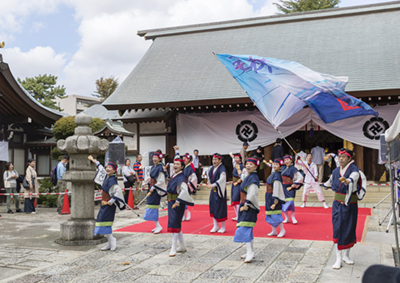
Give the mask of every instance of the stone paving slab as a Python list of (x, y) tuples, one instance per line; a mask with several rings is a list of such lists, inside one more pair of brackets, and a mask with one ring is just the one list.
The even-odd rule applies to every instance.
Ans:
[[(0, 282), (155, 282), (225, 282), (235, 283), (260, 282), (361, 282), (362, 274), (368, 266), (378, 263), (394, 266), (392, 250), (394, 239), (393, 227), (385, 234), (387, 222), (379, 226), (379, 222), (386, 212), (386, 208), (378, 208), (370, 218), (366, 237), (352, 249), (350, 256), (355, 261), (355, 265), (345, 265), (338, 271), (331, 268), (335, 260), (332, 242), (266, 238), (256, 238), (254, 245), (255, 259), (250, 263), (244, 263), (240, 256), (247, 252), (244, 244), (234, 243), (232, 237), (219, 237), (204, 235), (184, 235), (188, 252), (169, 257), (171, 234), (165, 233), (157, 235), (146, 233), (114, 233), (117, 240), (117, 251), (98, 251), (104, 245), (81, 247), (66, 247), (51, 243), (46, 249), (37, 245), (31, 247), (21, 244), (11, 246), (8, 244), (0, 245), (0, 267), (1, 279), (5, 273), (7, 277)], [(39, 212), (37, 218), (24, 219), (17, 228), (23, 230), (23, 226), (38, 227), (47, 233), (56, 226), (49, 217)], [(127, 212), (120, 212), (116, 217), (114, 229), (142, 221)], [(51, 237), (41, 237), (36, 230), (35, 241), (46, 243)], [(13, 239), (20, 239), (17, 234), (12, 234)], [(126, 261), (130, 265), (122, 265)], [(2, 227), (8, 226), (3, 222)], [(47, 221), (45, 226), (42, 221)], [(4, 234), (0, 239), (4, 240)]]

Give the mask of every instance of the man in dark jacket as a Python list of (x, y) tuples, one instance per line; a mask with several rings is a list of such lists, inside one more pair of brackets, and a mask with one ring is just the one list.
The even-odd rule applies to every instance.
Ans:
[(284, 154), (284, 150), (282, 144), (282, 139), (278, 138), (277, 137), (276, 143), (272, 150), (272, 160), (279, 159), (283, 159)]

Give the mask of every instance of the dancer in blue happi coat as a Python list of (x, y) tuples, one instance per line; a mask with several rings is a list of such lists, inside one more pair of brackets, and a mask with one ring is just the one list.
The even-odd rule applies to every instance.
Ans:
[(234, 242), (246, 242), (247, 253), (240, 258), (245, 259), (245, 263), (250, 262), (254, 256), (253, 246), (254, 242), (253, 229), (257, 220), (257, 215), (260, 210), (258, 200), (259, 184), (259, 180), (256, 169), (260, 165), (260, 161), (257, 157), (247, 158), (246, 166), (246, 170), (248, 174), (240, 185), (240, 205), (239, 214), (236, 227), (237, 227), (234, 238)]
[(286, 154), (283, 158), (285, 164), (282, 168), (282, 174), (281, 172), (283, 188), (285, 196), (285, 203), (282, 207), (282, 211), (285, 217), (283, 223), (289, 223), (289, 210), (291, 213), (292, 224), (297, 224), (298, 222), (295, 217), (295, 207), (294, 200), (296, 196), (296, 191), (303, 181), (303, 178), (297, 168), (293, 166), (292, 156)]
[[(356, 242), (356, 231), (358, 212), (358, 200), (356, 192), (361, 189), (359, 181), (361, 172), (352, 159), (353, 155), (352, 150), (341, 148), (338, 153), (340, 167), (334, 169), (330, 178), (324, 185), (326, 187), (331, 187), (335, 193), (335, 197), (333, 202), (332, 209), (333, 240), (335, 247), (337, 258), (333, 268), (336, 269), (341, 269), (342, 260), (349, 265), (355, 264), (349, 257), (350, 250)], [(342, 250), (344, 251), (343, 258), (342, 257)]]
[[(193, 163), (192, 162), (192, 157), (189, 153), (185, 153), (182, 157), (182, 160), (184, 160), (185, 167), (184, 170), (184, 174), (187, 180), (187, 184), (189, 189), (190, 194), (195, 194), (197, 190), (198, 182), (197, 176), (195, 172), (196, 171)], [(185, 212), (183, 216), (182, 221), (189, 221), (191, 218), (191, 214), (187, 206), (185, 208)], [(175, 155), (174, 159), (180, 159), (179, 151), (179, 147), (174, 145)]]
[(146, 203), (146, 210), (143, 219), (149, 221), (154, 221), (156, 227), (151, 231), (155, 234), (160, 233), (163, 228), (159, 223), (159, 208), (160, 202), (162, 197), (167, 195), (166, 188), (166, 181), (165, 183), (166, 176), (161, 162), (164, 157), (161, 150), (154, 152), (152, 159), (154, 164), (151, 168), (150, 173), (150, 179), (149, 186)]
[[(186, 178), (183, 171), (185, 164), (183, 159), (175, 159), (173, 166), (174, 173), (169, 182), (167, 187), (168, 197), (168, 232), (172, 232), (172, 246), (169, 255), (171, 257), (175, 256), (177, 252), (185, 252), (186, 249), (183, 238), (183, 234), (181, 228), (183, 215), (184, 215), (186, 206), (194, 206), (194, 199), (190, 196)], [(180, 245), (177, 249), (177, 241), (179, 241)]]
[(232, 174), (233, 178), (233, 182), (231, 188), (231, 206), (233, 206), (235, 213), (235, 217), (231, 219), (236, 222), (238, 218), (238, 217), (240, 201), (240, 185), (242, 181), (241, 177), (242, 173), (245, 174), (245, 170), (243, 165), (241, 162), (241, 157), (240, 153), (234, 153), (236, 154), (229, 153), (232, 158), (233, 168), (233, 172)]
[(100, 209), (97, 218), (94, 231), (94, 235), (101, 234), (105, 235), (107, 237), (108, 243), (105, 247), (101, 248), (101, 250), (110, 250), (114, 251), (116, 248), (116, 239), (112, 235), (112, 225), (115, 217), (116, 209), (117, 205), (120, 210), (124, 210), (126, 206), (123, 195), (122, 190), (118, 185), (116, 173), (117, 169), (117, 165), (111, 162), (107, 163), (106, 168), (105, 168), (95, 159), (91, 156), (89, 156), (88, 159), (96, 164), (98, 171), (95, 178), (95, 182), (102, 186), (102, 201)]
[[(283, 164), (283, 160), (279, 159), (275, 159), (273, 162), (273, 171), (266, 181), (265, 207), (265, 211), (266, 215), (265, 221), (271, 226), (272, 230), (267, 236), (272, 236), (283, 237), (286, 232), (282, 224), (283, 220), (282, 215), (282, 206), (285, 202), (285, 197), (283, 189), (281, 173), (281, 167)], [(280, 233), (278, 234), (276, 229), (279, 225)]]
[[(215, 153), (212, 160), (213, 166), (209, 169), (208, 174), (208, 183), (207, 187), (210, 189), (209, 206), (210, 215), (213, 219), (214, 226), (210, 231), (210, 233), (225, 233), (226, 229), (225, 226), (227, 218), (227, 206), (226, 187), (227, 175), (225, 167), (222, 164), (222, 157), (219, 153)], [(221, 228), (219, 228), (219, 223), (221, 223)]]
[[(195, 172), (196, 171), (193, 163), (192, 162), (192, 157), (189, 153), (185, 153), (183, 156), (184, 164), (185, 164), (184, 173), (185, 177), (186, 177), (188, 189), (191, 194), (195, 194), (197, 190), (198, 181), (197, 176)], [(189, 221), (191, 218), (191, 214), (187, 206), (185, 208), (185, 212), (183, 216), (182, 221)]]

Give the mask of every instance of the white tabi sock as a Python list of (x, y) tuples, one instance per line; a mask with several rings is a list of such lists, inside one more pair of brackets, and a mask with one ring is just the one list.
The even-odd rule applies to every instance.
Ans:
[(283, 212), (285, 218), (283, 222), (284, 223), (288, 223), (289, 219), (288, 221), (289, 216), (287, 211), (285, 212)]
[(213, 218), (213, 222), (214, 226), (213, 227), (210, 231), (210, 233), (214, 233), (218, 231), (219, 230), (219, 226), (218, 223), (214, 217)]
[(163, 228), (159, 223), (159, 221), (154, 221), (156, 225), (156, 227), (153, 232), (155, 234), (156, 234), (160, 233)]
[(238, 217), (239, 207), (239, 205), (234, 205), (233, 207), (235, 212), (235, 216), (236, 217), (232, 218), (232, 220), (237, 221)]
[(325, 201), (323, 203), (324, 208), (327, 209), (329, 208), (329, 205), (328, 207)]
[(111, 246), (110, 250), (112, 251), (116, 250), (117, 244), (117, 242), (116, 238), (112, 236), (112, 233), (111, 235), (112, 239), (111, 240)]
[[(254, 253), (254, 240), (255, 239), (251, 240), (251, 241), (250, 244), (251, 242), (251, 247)], [(242, 254), (241, 259), (245, 259), (247, 255), (247, 253), (243, 255)], [(255, 254), (253, 256), (253, 258), (255, 258)]]
[(279, 224), (280, 232), (277, 237), (280, 237), (278, 238), (283, 237), (286, 233), (286, 232), (283, 226), (283, 223), (281, 223)]
[(182, 222), (186, 220), (186, 211), (185, 209), (184, 214), (182, 218)]
[(295, 211), (291, 212), (291, 216), (292, 222), (293, 224), (297, 224), (298, 222), (296, 218), (295, 217), (295, 212), (293, 212)]
[(179, 235), (178, 233), (172, 233), (172, 245), (170, 253), (169, 252), (169, 257), (174, 257), (176, 255), (177, 249), (177, 242)]
[(218, 231), (218, 233), (225, 233), (226, 229), (225, 228), (226, 221), (224, 221), (221, 223), (221, 227)]
[(247, 263), (248, 263), (253, 259), (254, 255), (253, 249), (252, 247), (252, 243), (250, 242), (246, 242), (246, 244), (247, 252), (246, 257), (244, 262)]
[(108, 241), (107, 245), (100, 249), (103, 251), (108, 250), (110, 250), (111, 246), (111, 242), (113, 237), (112, 234), (107, 234), (105, 235)]
[(182, 230), (178, 235), (179, 247), (177, 248), (177, 252), (181, 253), (186, 252), (187, 249), (186, 248), (184, 242)]
[(276, 227), (275, 227), (271, 225), (272, 231), (267, 235), (270, 236), (276, 236), (277, 234), (277, 232)]
[(343, 252), (343, 260), (346, 264), (351, 265), (355, 264), (354, 263), (354, 261), (353, 261), (349, 258), (350, 248), (349, 249), (345, 249)]
[(187, 210), (186, 217), (186, 221), (189, 221), (191, 218), (191, 214), (189, 210), (187, 208), (186, 212)]
[(342, 257), (341, 252), (342, 251), (338, 250), (338, 245), (336, 244), (335, 243), (334, 248), (336, 252), (336, 261), (334, 265), (331, 267), (334, 269), (340, 269), (341, 267)]

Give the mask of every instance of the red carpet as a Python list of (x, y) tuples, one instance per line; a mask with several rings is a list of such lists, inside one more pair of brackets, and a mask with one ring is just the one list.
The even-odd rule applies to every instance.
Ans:
[[(284, 224), (284, 227), (287, 232), (284, 238), (306, 240), (332, 241), (332, 229), (331, 218), (332, 208), (326, 209), (322, 207), (314, 207), (304, 208), (296, 207), (296, 217), (299, 224), (293, 225), (292, 223)], [(230, 219), (234, 216), (234, 212), (232, 207), (228, 206), (228, 218), (226, 226), (226, 233), (222, 234), (216, 233), (212, 234), (209, 232), (212, 227), (212, 220), (209, 214), (208, 205), (195, 205), (194, 207), (190, 207), (191, 217), (190, 221), (184, 221), (182, 224), (182, 230), (184, 234), (197, 234), (223, 236), (233, 236), (236, 229), (236, 223)], [(265, 210), (263, 206), (258, 216), (258, 220), (254, 229), (254, 237), (268, 237), (267, 235), (271, 230), (270, 225), (265, 222)], [(154, 226), (154, 222), (147, 221), (138, 224), (132, 225), (116, 230), (116, 232), (146, 232), (150, 233)], [(362, 237), (366, 219), (368, 215), (371, 215), (371, 208), (359, 208), (357, 231), (357, 241), (360, 242)], [(164, 228), (162, 233), (167, 233), (167, 228), (168, 216), (160, 217), (160, 223)]]

